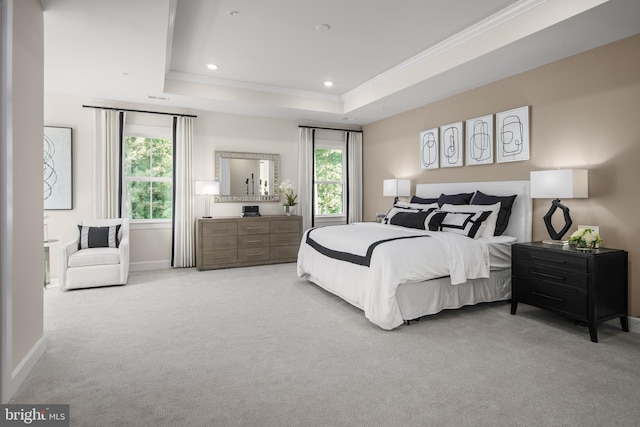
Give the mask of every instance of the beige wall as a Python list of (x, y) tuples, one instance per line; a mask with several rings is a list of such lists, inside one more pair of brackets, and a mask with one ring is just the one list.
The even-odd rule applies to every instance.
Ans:
[[(640, 225), (636, 216), (640, 210), (637, 187), (640, 180), (640, 35), (609, 45), (434, 103), (364, 127), (364, 210), (366, 219), (373, 220), (376, 211), (386, 210), (392, 201), (382, 196), (382, 181), (386, 178), (410, 178), (414, 190), (416, 183), (529, 179), (529, 171), (556, 168), (585, 168), (589, 170), (589, 198), (563, 201), (570, 209), (575, 228), (579, 224), (599, 225), (605, 246), (627, 250), (629, 255), (630, 291), (630, 315), (640, 316), (640, 254), (636, 242), (640, 240)], [(418, 143), (420, 131), (446, 124), (519, 107), (530, 105), (531, 148), (529, 161), (422, 171), (419, 166)], [(550, 200), (533, 200), (533, 240), (539, 240), (548, 237), (542, 218), (550, 206)]]
[(15, 1), (6, 0), (1, 3), (3, 16), (2, 107), (2, 213), (1, 241), (2, 331), (2, 401), (4, 402), (12, 395), (44, 350), (43, 331), (43, 286), (42, 169), (44, 57), (43, 16), (39, 0), (27, 0)]

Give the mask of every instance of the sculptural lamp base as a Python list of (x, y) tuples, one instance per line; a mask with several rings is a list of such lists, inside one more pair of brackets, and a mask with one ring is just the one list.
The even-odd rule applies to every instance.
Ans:
[[(552, 240), (543, 241), (543, 243), (561, 244), (563, 245), (569, 243), (562, 240), (562, 238), (570, 228), (572, 224), (572, 221), (569, 214), (569, 208), (562, 204), (559, 199), (552, 200), (552, 205), (548, 212), (544, 215), (544, 222), (546, 226), (548, 232)], [(556, 231), (552, 223), (552, 217), (557, 209), (561, 209), (563, 211), (565, 223), (563, 227), (560, 231)]]

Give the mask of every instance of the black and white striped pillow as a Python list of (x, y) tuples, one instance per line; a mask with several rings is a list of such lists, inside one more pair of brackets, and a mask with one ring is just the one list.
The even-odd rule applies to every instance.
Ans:
[(121, 226), (119, 223), (118, 225), (106, 226), (88, 226), (78, 225), (80, 236), (78, 247), (79, 249), (98, 248), (100, 247), (115, 248), (119, 247), (120, 242), (118, 236), (119, 230)]
[(428, 219), (428, 229), (431, 231), (442, 231), (465, 235), (471, 238), (479, 237), (481, 228), (491, 213), (491, 211), (467, 212), (455, 212), (435, 211)]

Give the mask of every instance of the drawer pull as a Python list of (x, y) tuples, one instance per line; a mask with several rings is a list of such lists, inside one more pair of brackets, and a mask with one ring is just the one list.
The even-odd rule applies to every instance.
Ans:
[(566, 264), (566, 261), (562, 260), (551, 259), (543, 257), (536, 256), (532, 256), (532, 259), (540, 260), (544, 261), (557, 263), (562, 264)]
[(263, 227), (246, 227), (247, 230), (259, 230), (263, 229)]
[(534, 295), (545, 298), (550, 299), (554, 301), (561, 302), (565, 303), (565, 300), (560, 298), (555, 297), (540, 293), (534, 291), (530, 292)]
[(565, 281), (566, 279), (566, 278), (549, 274), (542, 273), (536, 272), (535, 271), (531, 274), (538, 276), (546, 278), (555, 279), (553, 280)]
[(262, 253), (247, 253), (247, 256), (250, 257), (262, 256)]
[(247, 243), (259, 243), (263, 241), (261, 240), (251, 240), (247, 241)]

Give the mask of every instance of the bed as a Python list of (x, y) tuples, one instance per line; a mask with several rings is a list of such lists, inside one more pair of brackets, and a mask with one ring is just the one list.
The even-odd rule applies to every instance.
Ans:
[[(489, 211), (496, 215), (501, 204), (480, 208), (472, 217), (483, 225), (475, 231), (482, 233), (469, 238), (470, 228), (448, 232), (443, 228), (424, 230), (398, 225), (390, 217), (387, 223), (362, 223), (314, 228), (304, 231), (297, 262), (298, 275), (341, 298), (364, 311), (365, 317), (383, 329), (390, 330), (416, 319), (442, 311), (480, 303), (507, 300), (511, 295), (510, 248), (515, 241), (531, 241), (531, 201), (529, 193), (529, 181), (494, 181), (438, 184), (417, 184), (414, 199), (435, 199), (442, 195), (479, 192), (493, 196), (515, 196), (507, 223), (502, 225), (503, 233), (498, 237), (483, 226), (491, 222)], [(451, 212), (443, 215), (452, 217), (467, 208), (447, 204), (432, 210), (418, 210), (432, 226), (435, 217), (448, 207)], [(417, 218), (414, 210), (402, 211), (416, 206), (398, 203), (403, 218)]]

